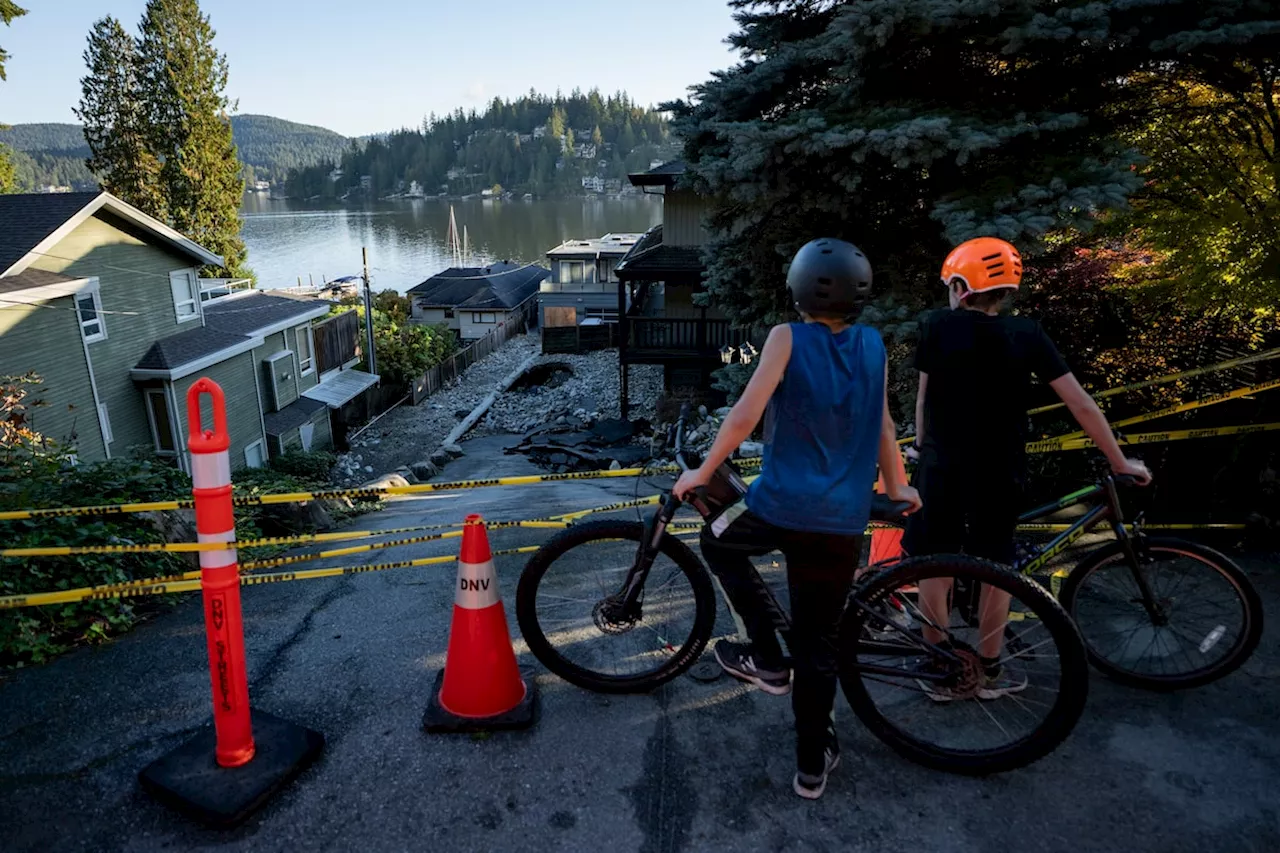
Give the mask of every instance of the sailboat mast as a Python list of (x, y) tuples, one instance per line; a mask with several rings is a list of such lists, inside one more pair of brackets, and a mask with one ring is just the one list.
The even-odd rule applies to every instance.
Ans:
[(470, 254), (469, 239), (467, 230), (467, 226), (463, 225), (463, 247), (462, 251), (463, 255), (463, 261), (464, 265), (470, 265)]
[(460, 247), (456, 222), (453, 205), (450, 205), (449, 225), (447, 239), (449, 241), (454, 267), (458, 267), (462, 266), (462, 252)]

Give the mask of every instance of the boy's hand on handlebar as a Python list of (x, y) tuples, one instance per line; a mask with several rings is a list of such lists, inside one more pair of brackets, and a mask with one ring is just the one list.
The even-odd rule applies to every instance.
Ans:
[(1152, 474), (1145, 464), (1139, 460), (1125, 458), (1122, 464), (1112, 464), (1112, 471), (1118, 475), (1126, 475), (1134, 477), (1138, 485), (1145, 486), (1151, 482)]
[(922, 501), (917, 490), (909, 485), (904, 484), (897, 486), (886, 486), (886, 497), (895, 502), (910, 503), (910, 507), (903, 515), (909, 515), (914, 513), (922, 507)]
[(710, 482), (712, 471), (704, 472), (701, 467), (684, 471), (678, 479), (673, 489), (673, 494), (682, 501), (691, 492), (698, 488), (706, 486)]

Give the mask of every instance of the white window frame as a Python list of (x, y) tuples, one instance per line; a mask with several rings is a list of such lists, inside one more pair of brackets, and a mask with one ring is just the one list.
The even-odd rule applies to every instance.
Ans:
[[(299, 366), (299, 376), (309, 376), (315, 373), (315, 352), (312, 325), (307, 325), (295, 328), (295, 339), (297, 347), (295, 351)], [(304, 360), (302, 356), (303, 344), (304, 340), (308, 357)]]
[(614, 275), (614, 271), (619, 259), (610, 257), (597, 259), (597, 274), (596, 278), (598, 283), (609, 283), (618, 281)]
[[(584, 261), (580, 260), (563, 260), (559, 262), (560, 264), (560, 283), (586, 283), (586, 265)], [(578, 272), (579, 277), (575, 282), (571, 272), (576, 269)]]
[(114, 441), (110, 418), (106, 403), (99, 403), (97, 407), (100, 424), (105, 442), (110, 443)]
[[(144, 393), (144, 402), (153, 440), (153, 444), (157, 456), (166, 457), (177, 457), (179, 450), (178, 431), (170, 405), (169, 397), (164, 388), (145, 388)], [(165, 449), (161, 447), (159, 431), (154, 409), (150, 397), (156, 394), (162, 399), (169, 422), (170, 437), (173, 444), (173, 449)]]
[[(245, 463), (248, 468), (259, 468), (266, 467), (268, 460), (267, 450), (263, 439), (259, 439), (245, 446), (244, 453)], [(254, 465), (250, 458), (250, 452), (254, 450), (258, 452), (260, 460), (260, 464)]]
[[(179, 324), (201, 319), (201, 308), (200, 289), (196, 271), (192, 269), (172, 271), (169, 276), (176, 319)], [(178, 288), (180, 280), (185, 280), (189, 298), (179, 299)], [(184, 306), (189, 306), (192, 313), (188, 314), (181, 313)]]
[[(473, 325), (491, 325), (497, 323), (497, 312), (477, 312), (473, 311), (471, 314), (471, 321)], [(485, 319), (486, 316), (490, 319)]]
[[(74, 300), (77, 316), (80, 325), (82, 337), (87, 344), (107, 339), (107, 333), (98, 279), (91, 279), (92, 284), (90, 289), (75, 295)], [(93, 303), (95, 315), (94, 320), (85, 321), (81, 314), (80, 301), (86, 298), (91, 298)], [(87, 334), (86, 325), (96, 322), (98, 329), (95, 334)]]

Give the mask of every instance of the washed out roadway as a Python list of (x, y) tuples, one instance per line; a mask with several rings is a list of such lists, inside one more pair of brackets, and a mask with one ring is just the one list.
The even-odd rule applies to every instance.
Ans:
[[(115, 643), (0, 679), (0, 851), (151, 851), (185, 849), (255, 851), (749, 851), (1220, 851), (1273, 853), (1280, 844), (1280, 653), (1277, 649), (1280, 589), (1271, 560), (1243, 560), (1261, 587), (1272, 617), (1262, 647), (1245, 669), (1220, 683), (1186, 693), (1159, 695), (1123, 688), (1094, 674), (1086, 716), (1063, 748), (1028, 769), (986, 780), (947, 776), (907, 763), (865, 732), (840, 698), (836, 712), (845, 758), (820, 803), (803, 802), (791, 792), (790, 704), (722, 679), (705, 685), (684, 676), (649, 696), (605, 697), (573, 688), (545, 672), (516, 639), (522, 665), (536, 673), (542, 716), (533, 730), (483, 737), (427, 735), (419, 727), (432, 678), (445, 659), (455, 567), (449, 565), (245, 588), (243, 597), (253, 706), (323, 731), (329, 743), (320, 761), (239, 830), (204, 830), (153, 802), (136, 785), (137, 770), (190, 737), (210, 716), (210, 689), (199, 603), (195, 597)], [(352, 527), (391, 527), (459, 521), (470, 511), (496, 520), (542, 516), (631, 498), (636, 484), (631, 479), (548, 484), (397, 500)], [(469, 442), (467, 456), (448, 467), (448, 479), (535, 473), (524, 459), (501, 455), (501, 437)], [(457, 540), (369, 553), (320, 565), (351, 565), (457, 552)], [(514, 631), (514, 589), (524, 557), (498, 558), (500, 582)], [(494, 548), (537, 543), (547, 531), (494, 531)], [(722, 607), (717, 634), (733, 631)]]

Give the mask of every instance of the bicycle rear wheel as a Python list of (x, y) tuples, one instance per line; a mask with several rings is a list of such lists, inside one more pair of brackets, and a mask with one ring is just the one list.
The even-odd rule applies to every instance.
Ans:
[[(1037, 583), (990, 562), (959, 556), (911, 557), (864, 580), (854, 591), (841, 626), (841, 683), (854, 712), (878, 738), (907, 758), (932, 768), (971, 776), (998, 773), (1024, 766), (1049, 754), (1070, 734), (1085, 706), (1088, 689), (1088, 667), (1083, 643), (1065, 610)], [(922, 601), (922, 585), (946, 583), (989, 586), (1010, 596), (1008, 629), (1000, 618), (985, 634), (979, 622), (960, 615), (945, 594), (938, 597), (946, 603), (936, 610)], [(983, 666), (982, 653), (998, 660), (996, 667)], [(1005, 638), (990, 649), (995, 633)]]
[(569, 682), (589, 690), (610, 693), (647, 692), (679, 675), (697, 660), (714, 630), (717, 599), (708, 571), (686, 545), (669, 535), (664, 535), (642, 591), (641, 612), (623, 616), (615, 605), (647, 532), (644, 523), (604, 520), (574, 525), (551, 539), (529, 559), (517, 589), (516, 610), (521, 632), (532, 653), (550, 670)]
[(1224, 555), (1201, 545), (1176, 538), (1150, 538), (1136, 543), (1142, 561), (1139, 568), (1160, 610), (1155, 621), (1147, 610), (1132, 567), (1118, 541), (1094, 551), (1067, 575), (1059, 599), (1079, 628), (1092, 664), (1120, 682), (1148, 689), (1167, 690), (1198, 687), (1224, 677), (1242, 665), (1257, 647), (1263, 630), (1262, 604), (1257, 592), (1243, 571)]

